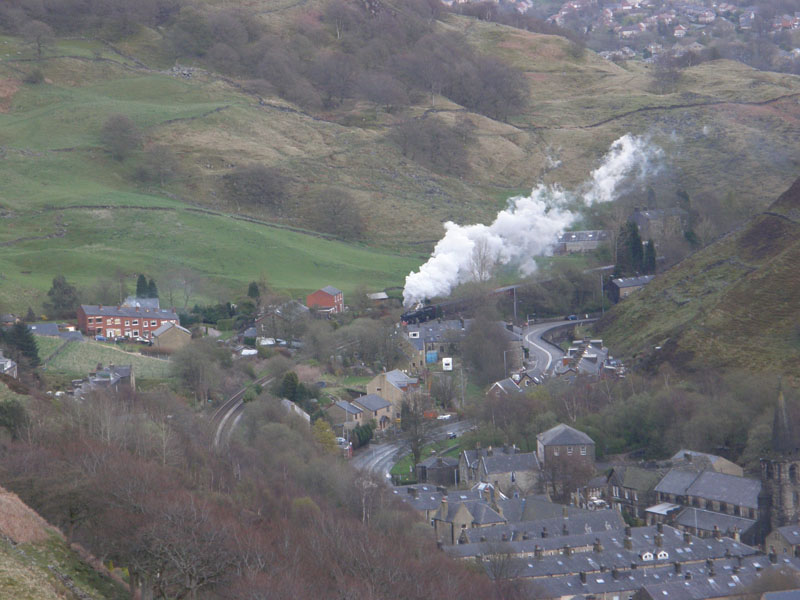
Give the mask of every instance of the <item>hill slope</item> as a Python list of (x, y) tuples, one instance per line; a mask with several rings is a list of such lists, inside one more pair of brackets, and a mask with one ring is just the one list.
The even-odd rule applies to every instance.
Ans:
[(735, 368), (800, 375), (800, 278), (797, 266), (800, 262), (800, 178), (767, 209), (748, 222), (746, 226), (707, 247), (658, 277), (645, 288), (617, 305), (598, 325), (598, 329), (616, 351), (639, 359), (644, 365), (654, 367), (663, 362), (690, 369), (705, 366)]
[[(326, 113), (310, 114), (279, 98), (247, 92), (241, 83), (198, 69), (188, 78), (158, 57), (159, 32), (148, 29), (121, 44), (122, 50), (90, 40), (59, 40), (40, 63), (46, 80), (37, 86), (21, 82), (34, 66), (32, 50), (16, 38), (0, 36), (0, 174), (5, 184), (0, 191), (0, 260), (4, 264), (0, 303), (15, 311), (38, 305), (53, 276), (62, 273), (83, 287), (117, 271), (129, 276), (142, 271), (156, 275), (162, 292), (167, 280), (193, 280), (190, 302), (215, 300), (263, 275), (276, 287), (299, 293), (329, 283), (350, 292), (362, 281), (375, 288), (402, 284), (403, 276), (419, 264), (442, 232), (441, 221), (489, 221), (509, 195), (528, 189), (541, 179), (572, 185), (583, 181), (613, 140), (626, 133), (649, 135), (666, 150), (669, 176), (653, 183), (657, 202), (672, 202), (676, 189), (685, 189), (697, 205), (712, 202), (763, 208), (794, 176), (800, 151), (800, 78), (761, 72), (724, 60), (687, 69), (679, 88), (673, 94), (652, 94), (649, 67), (641, 63), (613, 64), (590, 52), (574, 56), (569, 41), (449, 14), (439, 27), (463, 33), (465, 42), (524, 69), (533, 99), (526, 111), (505, 124), (470, 112), (442, 97), (424, 98), (407, 110), (388, 114), (365, 102), (348, 101)], [(411, 118), (453, 121), (466, 118), (473, 130), (465, 174), (439, 173), (404, 156), (387, 134)], [(120, 112), (129, 116), (143, 131), (146, 148), (164, 144), (177, 153), (182, 175), (164, 184), (138, 184), (133, 177), (140, 157), (120, 163), (103, 151), (98, 137), (105, 119)], [(350, 190), (368, 225), (362, 245), (308, 236), (302, 230), (309, 195), (332, 184)], [(276, 167), (289, 177), (289, 202), (281, 213), (258, 207), (239, 207), (225, 197), (221, 178), (236, 166), (252, 163)], [(261, 15), (289, 25), (298, 17), (317, 19), (317, 13), (295, 4)], [(758, 171), (759, 179), (738, 175)]]

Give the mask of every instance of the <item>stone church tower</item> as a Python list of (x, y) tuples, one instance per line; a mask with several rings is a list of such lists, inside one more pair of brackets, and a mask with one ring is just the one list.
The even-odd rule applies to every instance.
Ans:
[(767, 531), (792, 523), (797, 523), (800, 516), (800, 439), (794, 429), (792, 421), (789, 417), (782, 389), (778, 396), (773, 426), (772, 451), (769, 456), (761, 459), (761, 471), (762, 493), (759, 499), (764, 505), (759, 512), (768, 516)]

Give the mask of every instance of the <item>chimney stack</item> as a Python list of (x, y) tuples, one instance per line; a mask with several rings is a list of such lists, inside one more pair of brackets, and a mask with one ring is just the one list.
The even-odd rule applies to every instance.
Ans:
[(543, 557), (543, 550), (539, 545), (535, 545), (534, 552), (534, 557), (538, 559), (544, 558)]
[(632, 550), (632, 539), (629, 537), (625, 537), (624, 540), (624, 545), (625, 549), (630, 550)]
[(594, 544), (593, 547), (593, 551), (599, 553), (603, 551), (603, 547), (601, 543), (599, 538), (595, 538)]
[(626, 525), (624, 529), (625, 536), (627, 537), (631, 537), (632, 533), (632, 529), (631, 526), (627, 525)]
[(493, 449), (491, 445), (487, 447), (487, 456), (492, 457), (493, 455)]
[(663, 535), (659, 533), (657, 533), (654, 537), (654, 542), (657, 548), (658, 546), (659, 548), (663, 546)]
[(566, 505), (565, 505), (563, 506), (562, 507), (562, 516), (564, 519), (568, 519), (569, 518), (568, 513), (568, 509)]
[(733, 534), (733, 538), (735, 542), (740, 542), (741, 535), (740, 534), (740, 530), (737, 525), (737, 527), (734, 527)]
[(527, 531), (526, 531), (522, 533), (522, 540), (528, 540), (529, 538)]
[(569, 534), (569, 531), (565, 522), (563, 525), (562, 523), (562, 535), (566, 535), (565, 536)]
[(563, 549), (563, 554), (568, 557), (570, 557), (572, 554), (572, 549), (569, 545), (565, 545)]
[(692, 579), (692, 575), (690, 571), (687, 571), (685, 575), (685, 580), (690, 580)]
[(580, 580), (582, 584), (586, 584), (587, 580), (586, 572), (582, 571), (579, 573)]
[(662, 522), (658, 522), (656, 525), (657, 532), (660, 534), (663, 533), (663, 524)]
[(718, 540), (721, 538), (721, 533), (718, 526), (715, 524), (713, 527), (713, 537)]
[(542, 530), (541, 537), (543, 538), (547, 538), (548, 536), (548, 532), (546, 527), (543, 527)]
[(726, 559), (728, 559), (732, 558), (732, 554), (730, 548), (726, 548), (725, 555), (724, 555)]
[(778, 558), (774, 546), (770, 546), (770, 551), (768, 555), (769, 561), (773, 564), (777, 564)]
[(508, 536), (507, 533), (504, 532), (501, 537), (501, 540), (505, 542), (509, 541), (508, 540)]
[(676, 560), (673, 564), (674, 566), (674, 571), (676, 575), (680, 575), (682, 567), (681, 568), (681, 563), (677, 561)]
[(691, 534), (687, 531), (685, 531), (683, 535), (684, 543), (687, 544), (691, 544), (692, 542), (691, 538)]
[(612, 568), (611, 574), (613, 579), (616, 580), (619, 578), (619, 571), (616, 566)]

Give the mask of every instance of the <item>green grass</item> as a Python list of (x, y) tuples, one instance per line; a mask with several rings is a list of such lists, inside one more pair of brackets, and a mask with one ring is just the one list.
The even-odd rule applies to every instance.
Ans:
[[(20, 84), (12, 96), (0, 99), (0, 209), (4, 214), (0, 251), (0, 304), (13, 311), (39, 307), (54, 275), (62, 274), (85, 290), (100, 277), (145, 272), (155, 276), (163, 293), (165, 281), (191, 275), (190, 304), (227, 299), (263, 275), (273, 287), (299, 296), (328, 283), (350, 292), (361, 282), (375, 288), (402, 284), (406, 274), (420, 265), (443, 232), (442, 221), (488, 222), (509, 196), (527, 192), (538, 180), (558, 181), (570, 188), (584, 180), (612, 140), (625, 133), (652, 133), (654, 141), (664, 147), (677, 174), (675, 182), (695, 196), (722, 197), (732, 189), (757, 207), (790, 177), (800, 137), (800, 115), (792, 103), (758, 110), (738, 105), (622, 115), (629, 111), (691, 101), (757, 101), (800, 91), (800, 80), (786, 75), (758, 72), (727, 61), (688, 69), (680, 92), (663, 96), (651, 94), (648, 67), (633, 62), (619, 67), (589, 52), (575, 60), (566, 41), (451, 15), (443, 27), (463, 31), (471, 44), (520, 66), (530, 77), (532, 105), (508, 125), (471, 114), (476, 140), (469, 152), (470, 169), (461, 177), (441, 175), (403, 157), (385, 135), (394, 123), (424, 114), (426, 101), (399, 115), (380, 114), (380, 127), (355, 117), (372, 108), (350, 102), (319, 119), (297, 111), (277, 97), (265, 103), (223, 82), (199, 74), (188, 79), (135, 67), (104, 45), (90, 40), (60, 40), (41, 65), (48, 83), (37, 85)], [(283, 226), (300, 227), (307, 196), (331, 184), (351, 190), (368, 225), (364, 244), (344, 243), (186, 210), (192, 204), (226, 213), (242, 212)], [(127, 114), (142, 130), (146, 145), (165, 144), (175, 151), (181, 164), (181, 175), (164, 188), (139, 186), (132, 179), (140, 154), (121, 163), (111, 159), (98, 143), (103, 121), (117, 112)], [(238, 207), (225, 200), (220, 178), (234, 166), (254, 162), (275, 166), (289, 177), (289, 196), (280, 214), (258, 206)], [(32, 52), (15, 38), (0, 37), (0, 79), (16, 83), (34, 64), (18, 61)], [(159, 32), (144, 30), (122, 44), (123, 50), (163, 69)], [(286, 7), (263, 18), (278, 22), (295, 12)], [(440, 98), (441, 119), (461, 108)], [(549, 156), (563, 161), (556, 169), (546, 167)], [(759, 172), (759, 178), (738, 178), (741, 172)], [(87, 206), (112, 207), (95, 210), (68, 207)], [(608, 124), (581, 129), (609, 118)], [(710, 135), (698, 135), (708, 125)]]
[(38, 349), (39, 359), (43, 363), (64, 343), (63, 339), (55, 337), (43, 336), (35, 336)]
[[(421, 460), (425, 460), (434, 454), (437, 456), (457, 457), (460, 451), (460, 443), (458, 440), (448, 439), (438, 441), (427, 445), (422, 448)], [(413, 464), (413, 456), (408, 454), (395, 464), (390, 471), (391, 474), (401, 478), (401, 482), (408, 480), (416, 480), (416, 474), (411, 471)]]
[(3, 402), (15, 400), (19, 402), (25, 402), (28, 397), (24, 395), (18, 394), (13, 391), (4, 383), (0, 382), (0, 402)]
[(48, 370), (55, 371), (77, 376), (86, 376), (88, 372), (94, 370), (98, 364), (133, 365), (135, 377), (145, 379), (167, 379), (170, 375), (170, 363), (167, 361), (122, 351), (109, 344), (91, 341), (71, 341), (64, 350), (57, 355), (47, 366)]

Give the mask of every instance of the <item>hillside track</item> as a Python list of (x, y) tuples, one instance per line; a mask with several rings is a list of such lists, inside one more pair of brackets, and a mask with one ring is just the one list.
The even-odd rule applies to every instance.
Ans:
[[(217, 409), (210, 419), (213, 426), (214, 436), (212, 443), (213, 448), (219, 448), (223, 439), (227, 441), (230, 437), (232, 431), (238, 421), (238, 418), (244, 409), (244, 402), (243, 398), (250, 386), (246, 386), (239, 390)], [(266, 376), (252, 382), (257, 385), (262, 386), (271, 383), (275, 378)], [(226, 429), (228, 430), (227, 436), (224, 436)]]

